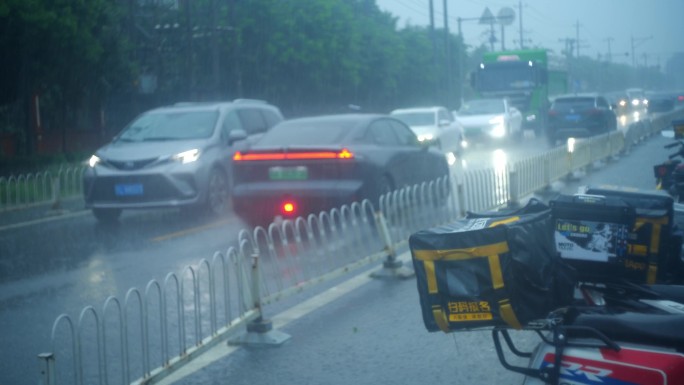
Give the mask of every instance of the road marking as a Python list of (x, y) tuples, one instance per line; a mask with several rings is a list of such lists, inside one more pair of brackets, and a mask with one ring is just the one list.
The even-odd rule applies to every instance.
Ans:
[[(303, 317), (315, 310), (322, 307), (347, 294), (367, 283), (375, 279), (371, 278), (372, 273), (383, 268), (382, 264), (370, 270), (359, 274), (342, 283), (327, 290), (293, 307), (282, 312), (271, 318), (274, 330), (281, 329), (290, 323)], [(225, 342), (217, 345), (171, 374), (158, 382), (158, 384), (170, 385), (180, 380), (229, 355), (238, 350), (242, 346), (237, 346), (229, 345)], [(397, 259), (403, 262), (410, 261), (410, 252), (407, 251), (401, 254)]]
[(177, 238), (197, 233), (204, 230), (221, 226), (226, 224), (230, 222), (230, 219), (225, 219), (219, 221), (200, 226), (187, 229), (176, 232), (163, 235), (150, 239), (150, 241), (155, 242), (159, 242), (175, 238)]
[(34, 225), (44, 223), (55, 221), (68, 218), (72, 218), (76, 217), (83, 216), (89, 213), (89, 210), (82, 210), (77, 212), (62, 214), (56, 214), (43, 218), (32, 220), (4, 226), (0, 226), (0, 231), (10, 230), (13, 229), (17, 229)]

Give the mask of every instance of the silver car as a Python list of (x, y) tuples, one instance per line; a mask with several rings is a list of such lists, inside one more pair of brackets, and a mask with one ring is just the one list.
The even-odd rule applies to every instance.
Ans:
[(392, 111), (390, 115), (406, 123), (414, 132), (417, 136), (420, 142), (432, 143), (444, 152), (451, 152), (457, 154), (462, 153), (465, 143), (465, 138), (462, 126), (454, 118), (451, 113), (445, 107), (437, 106), (424, 107), (397, 109)]
[(169, 207), (199, 208), (214, 214), (224, 213), (228, 206), (231, 182), (231, 161), (233, 153), (259, 137), (274, 125), (284, 119), (278, 108), (263, 101), (240, 99), (232, 102), (202, 103), (182, 103), (145, 112), (130, 123), (108, 144), (98, 150), (89, 160), (89, 166), (83, 176), (83, 185), (86, 207), (91, 209), (96, 219), (106, 222), (117, 220), (123, 209), (133, 209)]

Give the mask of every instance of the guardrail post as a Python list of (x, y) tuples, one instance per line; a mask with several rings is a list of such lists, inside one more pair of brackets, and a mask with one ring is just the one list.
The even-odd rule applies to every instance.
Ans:
[(251, 255), (251, 283), (250, 291), (252, 295), (253, 307), (260, 315), (254, 320), (246, 325), (247, 333), (230, 340), (228, 344), (245, 344), (255, 346), (278, 346), (289, 340), (291, 336), (278, 330), (274, 330), (272, 321), (263, 317), (263, 311), (261, 301), (261, 270), (259, 262), (259, 255), (255, 253)]
[(520, 192), (520, 186), (519, 173), (514, 169), (509, 170), (509, 199), (507, 205), (511, 208), (516, 208), (520, 206), (520, 202), (519, 198)]
[(56, 385), (55, 372), (55, 361), (53, 353), (42, 353), (38, 355), (39, 360), (41, 360), (40, 375), (40, 385)]
[(52, 179), (52, 189), (51, 210), (61, 210), (61, 183), (59, 175), (58, 177)]
[(383, 263), (383, 268), (375, 272), (371, 273), (371, 277), (376, 278), (401, 278), (403, 279), (413, 277), (415, 273), (413, 269), (403, 266), (403, 263), (397, 259), (396, 251), (390, 235), (384, 215), (381, 211), (377, 211), (374, 215), (377, 229), (382, 241), (385, 246), (385, 250), (388, 255), (386, 259)]
[(458, 210), (457, 217), (461, 218), (465, 217), (466, 213), (466, 205), (465, 190), (463, 181), (461, 177), (459, 177), (457, 183), (457, 188)]

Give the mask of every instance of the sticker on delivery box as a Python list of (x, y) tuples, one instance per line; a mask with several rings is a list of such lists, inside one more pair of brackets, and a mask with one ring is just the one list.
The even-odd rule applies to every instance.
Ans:
[(607, 262), (611, 258), (620, 257), (625, 254), (627, 247), (627, 241), (628, 231), (626, 225), (612, 223), (575, 220), (557, 219), (554, 233), (556, 248), (563, 258), (576, 259), (599, 262)]

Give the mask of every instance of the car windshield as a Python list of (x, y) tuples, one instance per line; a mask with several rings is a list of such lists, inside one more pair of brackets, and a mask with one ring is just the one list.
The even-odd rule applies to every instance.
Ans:
[(435, 114), (432, 112), (396, 112), (391, 114), (406, 124), (410, 126), (422, 126), (435, 125)]
[(129, 141), (133, 142), (150, 141), (179, 140), (208, 138), (212, 135), (218, 115), (218, 111), (174, 111), (172, 112), (158, 112), (148, 113), (141, 116), (128, 125), (117, 139), (119, 141)]
[(350, 120), (293, 120), (281, 123), (275, 126), (259, 140), (258, 145), (263, 146), (291, 146), (334, 145), (342, 143), (347, 134), (354, 128), (357, 122)]
[(466, 103), (462, 106), (458, 113), (460, 115), (476, 115), (497, 114), (505, 112), (504, 105), (502, 100), (492, 99), (483, 99), (479, 100), (473, 100)]

